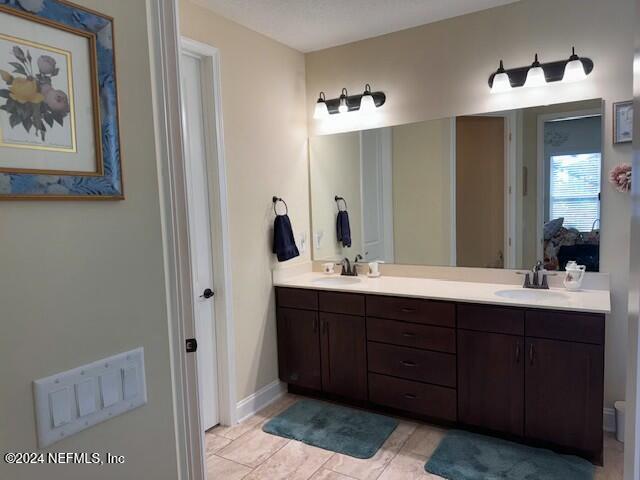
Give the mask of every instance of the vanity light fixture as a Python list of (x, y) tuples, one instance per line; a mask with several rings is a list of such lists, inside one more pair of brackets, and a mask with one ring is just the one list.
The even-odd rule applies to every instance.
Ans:
[(570, 83), (580, 81), (586, 78), (587, 75), (585, 71), (585, 67), (582, 62), (579, 56), (575, 52), (575, 47), (572, 47), (572, 54), (569, 59), (565, 67), (564, 74), (562, 82), (566, 83)]
[(338, 112), (341, 113), (347, 113), (349, 110), (348, 102), (347, 101), (347, 97), (348, 93), (346, 88), (343, 88), (341, 94), (339, 98), (339, 103)]
[(547, 82), (545, 77), (545, 73), (538, 59), (538, 54), (535, 54), (535, 59), (528, 71), (524, 86), (528, 88), (535, 87), (539, 87), (545, 85)]
[(512, 88), (509, 76), (506, 72), (504, 68), (503, 62), (501, 59), (500, 62), (499, 67), (495, 74), (491, 88), (491, 93), (500, 93), (511, 90)]
[(527, 66), (508, 69), (504, 69), (502, 60), (498, 69), (490, 75), (488, 83), (492, 93), (498, 93), (521, 87), (538, 87), (558, 82), (574, 82), (584, 79), (593, 71), (594, 63), (590, 58), (578, 56), (573, 48), (571, 55), (568, 59), (545, 63), (539, 62), (537, 53), (533, 63)]
[(316, 103), (313, 118), (318, 119), (325, 118), (329, 116), (329, 111), (328, 111), (324, 92), (320, 92), (319, 97)]
[(326, 99), (324, 92), (320, 92), (319, 96), (314, 108), (314, 119), (321, 119), (333, 114), (360, 111), (365, 114), (371, 113), (384, 104), (386, 100), (386, 95), (380, 91), (372, 91), (370, 84), (366, 84), (363, 94), (349, 95), (347, 89), (343, 88), (341, 94), (338, 98)]

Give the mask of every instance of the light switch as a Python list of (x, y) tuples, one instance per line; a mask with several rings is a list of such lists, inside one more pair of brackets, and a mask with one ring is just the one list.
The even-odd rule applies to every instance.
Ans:
[(67, 387), (49, 393), (49, 398), (51, 413), (52, 424), (54, 428), (58, 427), (70, 422), (71, 418), (71, 397), (69, 388)]
[(100, 376), (100, 385), (102, 404), (102, 408), (106, 408), (117, 403), (120, 399), (120, 388), (121, 382), (120, 375), (120, 371), (116, 370), (104, 374)]
[(125, 400), (132, 399), (138, 395), (138, 379), (137, 368), (134, 366), (129, 366), (122, 369), (123, 396)]
[(33, 386), (38, 444), (41, 449), (92, 426), (139, 407), (147, 403), (147, 395), (143, 347), (123, 352), (73, 368), (69, 370), (35, 380)]
[(78, 407), (78, 416), (81, 417), (94, 413), (97, 409), (96, 403), (95, 382), (92, 378), (75, 385), (76, 399)]

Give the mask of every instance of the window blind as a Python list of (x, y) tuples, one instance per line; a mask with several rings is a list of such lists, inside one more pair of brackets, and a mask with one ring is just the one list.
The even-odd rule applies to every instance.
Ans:
[(550, 156), (550, 219), (564, 217), (563, 227), (568, 228), (574, 228), (582, 232), (591, 231), (594, 222), (600, 218), (600, 212), (601, 152), (583, 154)]

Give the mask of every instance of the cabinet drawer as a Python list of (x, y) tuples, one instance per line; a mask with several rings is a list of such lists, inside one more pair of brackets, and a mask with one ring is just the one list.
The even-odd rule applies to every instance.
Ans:
[(365, 315), (365, 297), (361, 294), (334, 292), (319, 291), (318, 295), (319, 303), (319, 310), (324, 312), (357, 315)]
[(524, 309), (482, 305), (458, 304), (457, 308), (458, 328), (470, 330), (517, 335), (524, 335)]
[(318, 293), (313, 290), (277, 287), (276, 293), (277, 307), (300, 308), (298, 309), (317, 310), (318, 308)]
[(429, 417), (456, 422), (456, 393), (454, 389), (406, 380), (370, 373), (369, 378), (369, 398), (371, 402)]
[(456, 356), (451, 354), (427, 351), (372, 342), (368, 342), (368, 367), (370, 372), (389, 375), (402, 378), (452, 387), (456, 387)]
[(604, 345), (605, 325), (605, 319), (604, 315), (598, 314), (585, 314), (569, 312), (534, 310), (530, 310), (526, 312), (526, 335), (530, 337), (544, 338), (589, 343), (600, 345)]
[(455, 327), (455, 304), (451, 303), (418, 299), (398, 297), (375, 296), (371, 295), (366, 297), (366, 312), (367, 316), (391, 319), (440, 326)]
[(430, 350), (452, 353), (456, 353), (456, 342), (455, 329), (451, 328), (443, 327), (428, 326), (398, 321), (375, 318), (367, 318), (367, 336), (368, 340), (373, 341)]

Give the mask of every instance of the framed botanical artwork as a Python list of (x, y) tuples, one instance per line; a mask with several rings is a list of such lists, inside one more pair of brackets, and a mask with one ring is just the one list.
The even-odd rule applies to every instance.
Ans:
[(613, 104), (613, 143), (616, 144), (627, 143), (632, 142), (633, 122), (633, 101), (626, 101), (624, 102), (618, 102)]
[(112, 18), (62, 0), (0, 0), (0, 199), (80, 199), (95, 200), (124, 198), (121, 163)]

